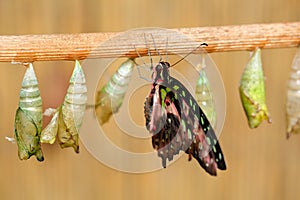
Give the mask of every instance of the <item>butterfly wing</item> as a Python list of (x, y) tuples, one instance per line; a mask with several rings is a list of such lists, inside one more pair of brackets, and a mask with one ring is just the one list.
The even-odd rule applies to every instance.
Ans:
[(216, 175), (216, 169), (218, 168), (222, 170), (226, 170), (226, 166), (223, 154), (214, 131), (205, 115), (202, 110), (198, 105), (195, 99), (183, 85), (176, 79), (170, 76), (169, 86), (178, 96), (178, 101), (180, 102), (182, 110), (181, 119), (181, 125), (179, 131), (183, 133), (179, 134), (185, 136), (185, 145), (183, 145), (183, 149), (186, 153), (195, 158), (198, 162), (206, 171), (212, 175)]
[(180, 136), (177, 134), (180, 124), (180, 109), (178, 100), (175, 99), (175, 94), (169, 89), (164, 86), (160, 85), (154, 85), (149, 95), (146, 99), (144, 108), (144, 112), (146, 120), (146, 126), (148, 130), (152, 136), (152, 144), (153, 148), (157, 150), (158, 156), (162, 158), (162, 164), (165, 169), (166, 165), (167, 158), (169, 161), (173, 160), (174, 155), (178, 154), (181, 148)]

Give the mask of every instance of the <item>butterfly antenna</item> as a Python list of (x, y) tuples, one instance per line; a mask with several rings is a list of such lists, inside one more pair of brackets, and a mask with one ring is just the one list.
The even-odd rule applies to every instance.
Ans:
[(201, 47), (205, 46), (209, 46), (205, 43), (203, 43), (201, 44), (187, 54), (183, 57), (170, 66), (171, 67), (175, 66), (177, 64), (193, 53), (195, 51)]
[(144, 32), (144, 37), (146, 45), (147, 51), (148, 56), (150, 59), (151, 68), (153, 68), (153, 60), (151, 54), (150, 48), (147, 41), (146, 35)]
[[(147, 65), (146, 65), (145, 61), (141, 55), (140, 54), (135, 45), (134, 46), (135, 50), (139, 58), (142, 60), (143, 66), (145, 66), (145, 69)], [(135, 59), (133, 60), (136, 65), (139, 66), (141, 66), (137, 63), (136, 63)]]
[(163, 61), (162, 60), (162, 57), (160, 53), (160, 52), (157, 47), (154, 39), (153, 34), (151, 34), (152, 40), (156, 51), (157, 51), (159, 58), (160, 56), (159, 62)]
[[(152, 80), (147, 78), (143, 76), (140, 69), (142, 67), (134, 60), (133, 60), (134, 62), (137, 66), (137, 70), (140, 78), (141, 78), (147, 81), (147, 82), (151, 82)], [(145, 61), (142, 56), (141, 56), (139, 52), (135, 46), (134, 44), (134, 46), (135, 50), (138, 56), (142, 61), (143, 65), (144, 68), (148, 70), (147, 67), (147, 65)], [(148, 45), (145, 34), (144, 33), (144, 37), (146, 44), (146, 45), (148, 52), (148, 56), (150, 53), (148, 46)], [(152, 59), (150, 54), (151, 68), (152, 66)]]
[(168, 62), (168, 38), (167, 36), (166, 45), (166, 62)]

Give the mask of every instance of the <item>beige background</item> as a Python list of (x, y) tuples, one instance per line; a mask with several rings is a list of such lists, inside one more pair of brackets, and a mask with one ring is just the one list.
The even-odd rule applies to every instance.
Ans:
[[(217, 178), (208, 176), (195, 162), (187, 162), (185, 155), (167, 169), (145, 174), (132, 174), (119, 172), (109, 168), (94, 159), (82, 145), (80, 155), (75, 155), (72, 149), (62, 150), (56, 145), (43, 145), (45, 160), (42, 164), (33, 158), (27, 161), (18, 161), (17, 146), (6, 141), (4, 137), (13, 135), (14, 114), (18, 106), (19, 91), (25, 68), (7, 63), (0, 63), (0, 199), (127, 199), (228, 199), (233, 200), (300, 199), (299, 185), (300, 173), (300, 136), (294, 136), (289, 140), (285, 140), (285, 97), (290, 65), (297, 49), (285, 49), (263, 50), (263, 59), (266, 82), (267, 103), (273, 120), (272, 124), (263, 123), (257, 130), (250, 130), (247, 126), (246, 119), (241, 106), (237, 89), (240, 76), (248, 58), (249, 52), (215, 53), (211, 55), (219, 68), (225, 84), (227, 99), (227, 114), (224, 128), (220, 139), (228, 166), (228, 171), (220, 172)], [(250, 1), (230, 0), (190, 0), (142, 1), (134, 0), (122, 1), (112, 0), (90, 1), (68, 0), (62, 1), (58, 0), (46, 1), (32, 0), (28, 1), (0, 0), (0, 35), (68, 33), (122, 31), (138, 27), (158, 26), (168, 28), (280, 22), (300, 21), (300, 0), (254, 0)], [(55, 107), (62, 102), (73, 66), (73, 62), (40, 62), (34, 64), (39, 81), (44, 107)]]

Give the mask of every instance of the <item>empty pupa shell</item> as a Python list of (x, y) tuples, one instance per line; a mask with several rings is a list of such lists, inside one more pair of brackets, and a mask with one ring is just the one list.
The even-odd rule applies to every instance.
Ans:
[(35, 155), (38, 161), (43, 161), (44, 159), (40, 143), (40, 137), (42, 126), (42, 101), (39, 90), (38, 86), (38, 82), (33, 68), (32, 63), (30, 63), (23, 78), (22, 87), (20, 91), (20, 96), (19, 107), (16, 112), (15, 123), (15, 138), (17, 143), (18, 149), (18, 155), (21, 160), (26, 160), (33, 155)]
[(95, 107), (96, 115), (98, 119), (100, 124), (103, 124), (109, 120), (110, 116), (114, 113), (118, 112), (118, 111), (122, 104), (124, 99), (133, 70), (134, 66), (134, 61), (131, 59), (129, 59), (124, 62), (123, 62), (104, 87), (102, 87), (100, 91), (98, 91), (96, 99), (96, 103)]
[(78, 144), (79, 130), (82, 123), (86, 105), (87, 99), (87, 91), (85, 77), (82, 69), (79, 62), (76, 61), (74, 70), (71, 77), (69, 87), (63, 103), (60, 107), (58, 107), (52, 119), (45, 129), (42, 131), (41, 142), (53, 144), (57, 135), (59, 143), (62, 148), (73, 147), (76, 153), (79, 153), (79, 142)]
[(196, 84), (196, 89), (195, 94), (196, 100), (210, 122), (211, 126), (216, 129), (216, 124), (217, 118), (215, 104), (211, 87), (210, 83), (206, 74), (205, 69), (206, 65), (205, 64), (205, 59), (203, 55), (202, 57), (202, 64), (197, 67), (199, 71), (199, 77)]
[(286, 115), (287, 113), (287, 136), (288, 138), (291, 134), (295, 134), (300, 133), (300, 47), (298, 47), (298, 50), (295, 57), (294, 58), (291, 68), (290, 77), (287, 90)]
[(51, 120), (47, 126), (42, 130), (41, 137), (40, 139), (42, 143), (46, 143), (53, 144), (55, 142), (57, 133), (58, 131), (58, 120), (60, 108), (59, 106), (59, 109), (55, 110), (55, 112)]
[(265, 93), (264, 78), (261, 59), (261, 51), (258, 47), (252, 55), (250, 59), (245, 68), (241, 78), (240, 83), (239, 89), (241, 101), (248, 120), (248, 124), (250, 128), (254, 128), (258, 127), (260, 123), (264, 120), (268, 120), (269, 124), (271, 122), (271, 118), (267, 109), (266, 102)]

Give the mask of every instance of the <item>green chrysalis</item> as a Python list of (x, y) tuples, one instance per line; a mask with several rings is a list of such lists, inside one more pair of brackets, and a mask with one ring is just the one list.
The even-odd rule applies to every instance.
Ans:
[(217, 118), (215, 104), (212, 92), (211, 86), (205, 71), (206, 64), (205, 63), (205, 58), (203, 54), (202, 56), (202, 63), (197, 66), (197, 67), (199, 71), (199, 77), (196, 84), (195, 96), (197, 102), (203, 111), (210, 122), (211, 126), (216, 129), (216, 124)]
[(39, 90), (38, 86), (38, 82), (33, 68), (32, 63), (30, 63), (23, 78), (22, 87), (20, 91), (20, 96), (19, 107), (16, 112), (15, 121), (15, 138), (17, 143), (18, 149), (18, 155), (21, 160), (25, 160), (29, 159), (33, 155), (35, 155), (38, 161), (43, 161), (44, 159), (40, 143), (40, 137), (42, 126), (42, 101)]
[(263, 120), (268, 120), (269, 123), (271, 123), (271, 119), (267, 109), (266, 102), (265, 93), (264, 78), (261, 59), (261, 51), (258, 47), (252, 55), (250, 59), (245, 68), (241, 78), (239, 88), (241, 101), (248, 120), (248, 124), (250, 128), (254, 128), (258, 127)]
[(121, 106), (123, 102), (124, 97), (127, 90), (128, 86), (133, 70), (134, 65), (134, 61), (131, 59), (129, 59), (122, 63), (118, 69), (113, 75), (105, 86), (97, 93), (95, 109), (97, 118), (98, 118), (100, 124), (103, 124), (109, 120), (110, 116), (114, 113), (118, 112), (118, 111)]

